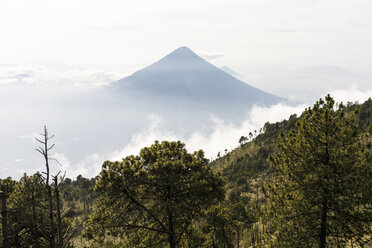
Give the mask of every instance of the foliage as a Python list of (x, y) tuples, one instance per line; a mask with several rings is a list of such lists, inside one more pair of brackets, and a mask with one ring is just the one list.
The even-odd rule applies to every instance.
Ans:
[(357, 111), (357, 114), (358, 124), (361, 132), (367, 132), (370, 125), (372, 125), (372, 98), (370, 98), (362, 104), (348, 102), (346, 111), (349, 112), (353, 112)]
[(51, 232), (48, 229), (48, 211), (44, 204), (47, 194), (46, 190), (39, 173), (32, 176), (28, 176), (25, 174), (16, 184), (13, 191), (8, 200), (9, 221), (11, 230), (10, 241), (10, 245), (16, 247), (48, 247), (48, 244), (45, 238), (44, 234)]
[[(7, 178), (8, 192), (7, 206), (8, 208), (8, 221), (9, 243), (10, 247), (50, 247), (48, 238), (51, 232), (49, 224), (49, 213), (47, 205), (48, 199), (48, 193), (40, 174), (38, 173), (31, 176), (24, 175), (19, 181), (13, 181)], [(62, 227), (64, 231), (71, 227), (68, 219), (64, 218), (62, 222)]]
[[(9, 230), (8, 224), (5, 228), (7, 229), (3, 229), (3, 224), (8, 222), (9, 216), (8, 217), (3, 219), (3, 215), (5, 215), (5, 212), (8, 212), (6, 208), (5, 210), (3, 204), (7, 204), (7, 200), (12, 192), (13, 192), (15, 186), (17, 182), (10, 177), (8, 177), (4, 179), (0, 179), (0, 192), (1, 190), (0, 199), (1, 219), (0, 232), (0, 236), (1, 240), (0, 244), (5, 246), (8, 243), (9, 246), (8, 238), (9, 240)], [(5, 201), (3, 200), (4, 198), (2, 197), (5, 197)], [(9, 215), (9, 213), (6, 214)]]
[(208, 165), (208, 160), (204, 158), (204, 154), (201, 150), (191, 154), (187, 153), (184, 143), (179, 142), (156, 142), (150, 147), (143, 148), (138, 156), (128, 156), (121, 162), (114, 162), (106, 161), (98, 178), (95, 189), (100, 195), (97, 204), (97, 209), (91, 219), (87, 232), (92, 238), (98, 233), (105, 235), (121, 236), (127, 241), (128, 247), (164, 247), (167, 243), (171, 248), (177, 247), (182, 243), (186, 233), (193, 221), (199, 218), (202, 211), (208, 208), (224, 198), (224, 183), (220, 176), (212, 172)]
[[(290, 129), (295, 128), (295, 123), (298, 119), (296, 115), (291, 115), (289, 120), (285, 120), (271, 124), (267, 122), (254, 139), (245, 143), (246, 140), (243, 135), (238, 141), (244, 141), (240, 146), (223, 157), (219, 158), (211, 163), (211, 167), (222, 171), (223, 176), (227, 179), (229, 188), (239, 188), (246, 192), (250, 191), (250, 186), (249, 181), (260, 176), (265, 173), (266, 173), (269, 168), (268, 156), (276, 150), (275, 144), (281, 131), (288, 133)], [(251, 132), (251, 137), (254, 137)]]
[(96, 199), (96, 195), (93, 190), (96, 182), (95, 178), (88, 179), (80, 175), (79, 174), (73, 182), (70, 178), (65, 178), (60, 185), (60, 190), (63, 200), (65, 207), (71, 209), (67, 216), (73, 218), (77, 218), (77, 217), (91, 213), (93, 211), (94, 205)]
[[(331, 187), (328, 193), (327, 242), (328, 247), (341, 247), (347, 244), (354, 247), (362, 246), (371, 236), (371, 179), (370, 172), (372, 139), (372, 99), (362, 104), (349, 103), (345, 106), (329, 109), (332, 131), (338, 131), (329, 136), (333, 164), (327, 167), (310, 162), (323, 160), (322, 147), (311, 150), (323, 136), (311, 131), (317, 118), (321, 119), (319, 112), (327, 101), (314, 110), (309, 108), (299, 117), (292, 115), (289, 119), (274, 123), (266, 123), (259, 132), (253, 131), (240, 137), (238, 147), (231, 151), (220, 152), (217, 159), (208, 164), (201, 153), (188, 154), (180, 142), (165, 142), (143, 149), (140, 155), (127, 157), (121, 162), (105, 162), (105, 167), (98, 178), (87, 179), (80, 175), (74, 180), (66, 178), (58, 186), (62, 200), (63, 230), (74, 230), (89, 215), (90, 221), (83, 236), (78, 228), (68, 247), (143, 247), (147, 245), (155, 247), (167, 247), (169, 232), (167, 213), (171, 209), (174, 225), (174, 235), (178, 237), (176, 247), (312, 247), (318, 244), (322, 205), (320, 199), (324, 194), (320, 182)], [(47, 237), (49, 232), (48, 197), (39, 175), (25, 176), (19, 180), (0, 179), (0, 184), (7, 184), (8, 212), (8, 231), (12, 247), (48, 247)], [(283, 157), (288, 148), (301, 150), (302, 162), (309, 162), (307, 166), (300, 166), (300, 160), (292, 156)], [(177, 185), (172, 190), (185, 190), (184, 193), (167, 200), (166, 186)], [(226, 182), (226, 199), (221, 201), (225, 193), (220, 187), (223, 183), (217, 171), (221, 173)], [(317, 175), (325, 168), (329, 171), (327, 181)], [(55, 193), (53, 189), (54, 217), (57, 221)], [(295, 173), (283, 173), (283, 168), (293, 168)], [(207, 187), (208, 182), (216, 187), (216, 192)], [(313, 146), (306, 145), (304, 133)], [(132, 199), (151, 211), (147, 212)], [(269, 156), (274, 157), (270, 166)], [(97, 180), (96, 192), (92, 191)], [(311, 186), (320, 186), (315, 191)], [(262, 238), (267, 231), (266, 241)], [(266, 189), (267, 198), (262, 190)], [(203, 186), (207, 193), (202, 193)], [(202, 180), (203, 174), (207, 180)], [(55, 189), (53, 182), (50, 186)], [(289, 145), (291, 141), (296, 145)]]
[(201, 226), (201, 229), (204, 234), (205, 240), (203, 243), (203, 247), (209, 247), (216, 248), (218, 247), (233, 248), (233, 239), (234, 233), (232, 215), (231, 211), (227, 208), (221, 205), (217, 205), (211, 207), (205, 214), (205, 220)]
[(301, 120), (297, 123), (298, 129), (290, 131), (288, 135), (281, 135), (278, 144), (278, 150), (271, 158), (272, 165), (275, 172), (275, 178), (273, 183), (267, 185), (266, 190), (268, 201), (268, 212), (267, 217), (272, 229), (270, 233), (272, 235), (270, 247), (323, 247), (330, 246), (344, 247), (347, 243), (353, 242), (362, 246), (369, 242), (371, 231), (372, 212), (371, 211), (372, 167), (370, 152), (366, 145), (366, 139), (359, 134), (358, 123), (354, 115), (346, 115), (345, 107), (341, 104), (335, 109), (334, 100), (328, 95), (323, 102), (322, 98), (311, 108), (306, 109)]

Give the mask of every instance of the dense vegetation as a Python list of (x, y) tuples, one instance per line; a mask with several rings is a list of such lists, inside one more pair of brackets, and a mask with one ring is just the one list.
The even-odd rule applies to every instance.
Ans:
[(343, 105), (339, 105), (336, 112), (334, 108), (334, 100), (328, 96), (325, 101), (321, 100), (316, 103), (313, 108), (306, 109), (301, 119), (297, 124), (297, 130), (291, 130), (288, 135), (280, 135), (278, 143), (278, 150), (270, 159), (275, 173), (272, 181), (265, 188), (267, 199), (267, 213), (266, 220), (271, 226), (270, 234), (275, 238), (269, 240), (272, 247), (315, 247), (319, 244), (321, 248), (328, 246), (341, 247), (353, 242), (362, 247), (370, 242), (369, 232), (372, 219), (370, 200), (372, 185), (372, 171), (370, 154), (367, 150), (366, 143), (367, 136), (358, 135), (358, 128), (357, 119), (350, 117), (345, 118), (346, 111)]
[(181, 142), (157, 142), (150, 147), (142, 149), (138, 156), (130, 156), (119, 162), (106, 161), (100, 174), (95, 178), (89, 179), (79, 176), (74, 180), (55, 175), (47, 185), (45, 174), (25, 175), (18, 181), (7, 178), (0, 181), (3, 196), (2, 216), (6, 216), (6, 231), (1, 227), (1, 240), (5, 233), (8, 238), (4, 244), (10, 247), (372, 247), (372, 157), (371, 152), (372, 130), (372, 98), (362, 104), (351, 103), (336, 105), (331, 97), (327, 96), (308, 109), (300, 116), (293, 115), (287, 120), (275, 123), (266, 123), (261, 130), (242, 135), (239, 141), (240, 146), (209, 163), (201, 151), (189, 155)]

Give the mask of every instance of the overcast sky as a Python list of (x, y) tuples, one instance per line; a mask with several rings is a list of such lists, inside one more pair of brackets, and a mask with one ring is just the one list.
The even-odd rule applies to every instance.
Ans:
[[(204, 149), (208, 157), (213, 157), (221, 150), (234, 148), (240, 136), (260, 127), (267, 121), (279, 121), (293, 113), (300, 113), (308, 104), (330, 92), (339, 100), (362, 102), (372, 95), (372, 76), (363, 74), (372, 74), (372, 0), (145, 0), (0, 0), (0, 116), (4, 117), (0, 125), (0, 153), (4, 155), (0, 160), (0, 177), (7, 175), (18, 177), (25, 171), (32, 173), (41, 168), (40, 156), (33, 150), (36, 145), (33, 138), (45, 123), (56, 134), (57, 151), (55, 155), (72, 177), (80, 173), (86, 176), (95, 176), (104, 159), (116, 159), (137, 152), (141, 147), (149, 145), (156, 139), (180, 139), (187, 143), (189, 149)], [(186, 135), (165, 128), (166, 118), (156, 113), (141, 113), (133, 106), (117, 106), (116, 102), (107, 101), (96, 86), (108, 84), (153, 63), (180, 46), (187, 46), (199, 55), (218, 66), (226, 65), (236, 71), (244, 81), (269, 92), (302, 103), (296, 106), (276, 105), (265, 109), (253, 108), (240, 124), (214, 118), (203, 123), (210, 127), (209, 133), (195, 130)], [(111, 124), (120, 128), (106, 128), (106, 119), (113, 120)]]
[(321, 65), (330, 65), (340, 67), (359, 73), (368, 73), (372, 65), (372, 0), (186, 0), (138, 0), (134, 1), (120, 0), (0, 0), (0, 64), (30, 64), (45, 65), (64, 68), (92, 68), (117, 71), (121, 73), (130, 73), (155, 61), (180, 46), (185, 45), (219, 66), (225, 64), (243, 74), (252, 65), (270, 64), (286, 66)]

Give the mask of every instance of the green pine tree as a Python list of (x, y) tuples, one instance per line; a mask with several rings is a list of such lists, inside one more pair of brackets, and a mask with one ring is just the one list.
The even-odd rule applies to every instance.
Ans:
[(278, 150), (271, 158), (271, 163), (276, 175), (271, 183), (265, 189), (268, 202), (267, 220), (270, 226), (268, 237), (270, 247), (344, 247), (349, 245), (362, 246), (371, 243), (372, 203), (371, 193), (372, 185), (371, 149), (368, 145), (368, 135), (360, 135), (355, 114), (346, 113), (345, 108), (342, 104), (336, 106), (334, 100), (328, 95), (325, 100), (320, 99), (313, 107), (305, 110), (302, 117), (297, 124), (297, 128), (291, 130), (287, 136), (281, 135), (278, 144)]
[(182, 142), (168, 142), (164, 141), (142, 149), (139, 156), (128, 156), (121, 162), (114, 162), (106, 161), (96, 183), (95, 189), (100, 196), (97, 202), (96, 211), (89, 222), (87, 233), (90, 237), (96, 238), (100, 235), (121, 237), (127, 246), (122, 245), (122, 247), (168, 247), (173, 248), (178, 247), (182, 243), (187, 243), (187, 233), (191, 228), (194, 221), (198, 219), (202, 211), (224, 199), (224, 183), (220, 176), (212, 172), (208, 165), (208, 160), (204, 158), (204, 154), (201, 150), (189, 155)]

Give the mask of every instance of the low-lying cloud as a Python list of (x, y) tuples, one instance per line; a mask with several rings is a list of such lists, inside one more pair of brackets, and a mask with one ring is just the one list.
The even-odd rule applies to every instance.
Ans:
[[(205, 152), (206, 157), (212, 160), (216, 158), (218, 152), (224, 153), (225, 149), (230, 151), (238, 146), (238, 141), (241, 136), (248, 136), (249, 132), (259, 131), (266, 122), (274, 123), (289, 118), (290, 115), (295, 114), (300, 115), (306, 107), (311, 106), (313, 103), (292, 106), (281, 103), (268, 107), (264, 107), (254, 106), (247, 115), (246, 119), (239, 124), (234, 124), (226, 120), (222, 120), (215, 116), (211, 116), (209, 120), (212, 128), (211, 132), (207, 133), (196, 131), (186, 137), (176, 133), (171, 130), (165, 130), (162, 126), (162, 117), (155, 114), (148, 116), (148, 127), (139, 132), (133, 134), (129, 143), (124, 146), (123, 148), (107, 154), (92, 154), (92, 158), (87, 158), (79, 163), (79, 167), (82, 165), (88, 166), (87, 160), (98, 162), (90, 171), (85, 170), (90, 176), (94, 176), (93, 171), (95, 173), (99, 171), (101, 165), (104, 160), (120, 160), (126, 156), (131, 155), (137, 155), (141, 148), (149, 146), (156, 140), (161, 141), (165, 140), (172, 141), (180, 140), (185, 143), (189, 153), (201, 149)], [(343, 101), (345, 103), (349, 101), (362, 103), (372, 96), (372, 91), (362, 92), (355, 88), (348, 90), (337, 90), (330, 93), (337, 102)], [(73, 172), (75, 168), (70, 168)]]
[(130, 142), (120, 149), (107, 153), (96, 153), (89, 155), (74, 165), (65, 158), (62, 159), (63, 163), (67, 164), (66, 169), (69, 175), (76, 175), (81, 174), (91, 177), (97, 175), (104, 160), (120, 160), (129, 155), (137, 155), (141, 148), (149, 146), (156, 140), (161, 141), (165, 140), (172, 141), (180, 140), (186, 144), (186, 148), (191, 152), (202, 149), (205, 153), (205, 156), (210, 159), (215, 159), (219, 151), (222, 155), (226, 148), (229, 151), (237, 147), (240, 136), (248, 136), (249, 132), (259, 131), (267, 121), (272, 122), (281, 121), (288, 118), (291, 114), (301, 114), (306, 105), (290, 106), (283, 104), (278, 104), (270, 107), (261, 107), (255, 106), (249, 112), (245, 120), (238, 124), (234, 124), (226, 120), (219, 119), (218, 117), (212, 115), (208, 121), (211, 125), (211, 130), (207, 133), (196, 131), (189, 135), (182, 135), (171, 130), (167, 130), (163, 128), (161, 116), (154, 114), (148, 115), (148, 126), (139, 132), (132, 134)]
[(36, 85), (44, 84), (51, 85), (49, 84), (78, 87), (97, 87), (105, 85), (116, 80), (120, 79), (120, 75), (114, 72), (95, 69), (81, 70), (74, 69), (72, 70), (56, 70), (44, 66), (34, 65), (0, 65), (0, 85), (5, 85), (16, 84), (27, 85), (31, 84)]
[(357, 85), (353, 85), (350, 89), (344, 90), (335, 90), (331, 92), (330, 93), (333, 98), (338, 102), (342, 102), (344, 103), (351, 102), (355, 102), (362, 103), (372, 97), (372, 89), (363, 91), (358, 89)]
[[(67, 171), (67, 177), (74, 177), (80, 174), (86, 177), (95, 177), (99, 171), (104, 160), (120, 160), (125, 156), (138, 154), (141, 148), (152, 145), (155, 140), (180, 140), (185, 143), (189, 153), (200, 149), (204, 150), (207, 158), (212, 159), (216, 158), (218, 152), (224, 153), (225, 149), (231, 150), (238, 146), (238, 141), (241, 136), (248, 136), (249, 132), (259, 131), (266, 122), (274, 122), (286, 119), (293, 114), (300, 114), (307, 107), (314, 104), (310, 102), (295, 105), (279, 104), (268, 107), (254, 106), (241, 121), (235, 122), (210, 114), (200, 121), (208, 129), (196, 127), (190, 131), (184, 132), (180, 129), (170, 127), (169, 122), (173, 119), (156, 112), (147, 112), (143, 110), (138, 110), (136, 105), (123, 105), (114, 99), (103, 97), (99, 86), (107, 84), (120, 78), (119, 73), (96, 70), (74, 70), (62, 71), (54, 70), (41, 66), (12, 66), (0, 65), (0, 114), (3, 118), (0, 124), (0, 151), (2, 155), (0, 159), (0, 178), (11, 176), (17, 178), (21, 176), (23, 172), (32, 173), (43, 169), (43, 162), (41, 157), (33, 150), (38, 146), (33, 137), (38, 137), (38, 131), (42, 130), (44, 123), (48, 126), (52, 133), (56, 131), (56, 137), (52, 142), (56, 143), (55, 151), (52, 156), (62, 164), (53, 163), (54, 170)], [(372, 90), (361, 90), (354, 86), (347, 90), (334, 90), (330, 92), (335, 99), (345, 103), (349, 101), (362, 103), (372, 96)], [(179, 125), (179, 122), (172, 127)]]
[(215, 52), (213, 53), (203, 53), (202, 51), (201, 56), (205, 59), (211, 61), (216, 60), (224, 56), (224, 54)]
[(222, 120), (215, 116), (211, 116), (208, 121), (211, 123), (211, 132), (207, 133), (196, 131), (186, 137), (161, 129), (161, 117), (157, 117), (157, 121), (152, 123), (149, 128), (133, 135), (130, 143), (126, 145), (115, 159), (132, 154), (138, 154), (140, 148), (150, 145), (156, 140), (180, 140), (186, 143), (187, 148), (191, 151), (195, 151), (200, 149), (204, 150), (207, 157), (210, 158), (215, 158), (216, 154), (225, 150), (226, 149), (230, 150), (234, 148), (239, 144), (238, 141), (241, 136), (248, 136), (249, 132), (259, 131), (266, 122), (274, 122), (286, 119), (292, 114), (301, 114), (306, 105), (290, 106), (282, 104), (278, 104), (270, 107), (262, 107), (254, 106), (247, 115), (246, 119), (239, 124), (234, 124), (226, 120)]

